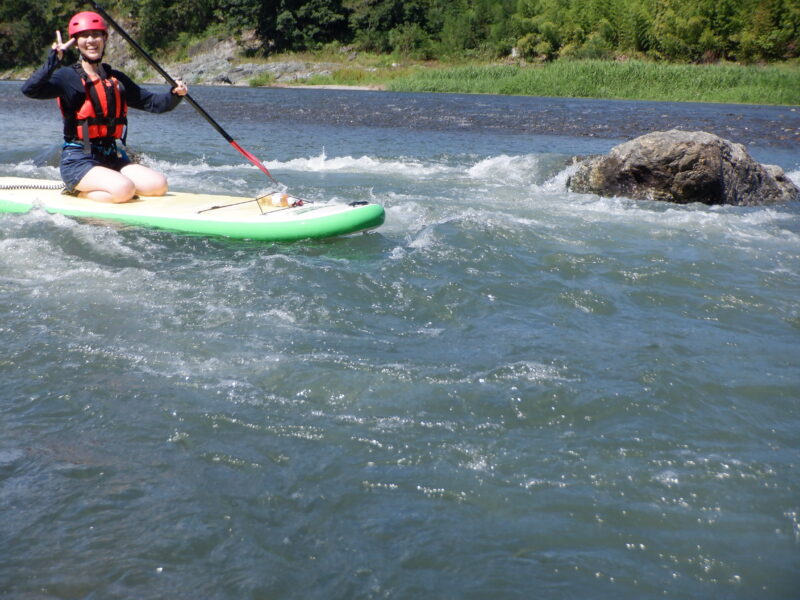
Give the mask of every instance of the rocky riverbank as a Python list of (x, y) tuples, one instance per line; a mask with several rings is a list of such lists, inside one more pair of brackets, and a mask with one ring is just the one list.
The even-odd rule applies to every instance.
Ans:
[[(336, 63), (318, 63), (295, 60), (269, 62), (248, 60), (246, 56), (246, 42), (210, 38), (187, 49), (189, 61), (167, 63), (163, 66), (169, 73), (184, 80), (189, 85), (205, 84), (210, 85), (252, 85), (255, 81), (263, 85), (282, 84), (286, 85), (305, 81), (316, 75), (329, 75), (343, 65)], [(156, 75), (143, 81), (149, 83), (158, 82), (160, 78)]]

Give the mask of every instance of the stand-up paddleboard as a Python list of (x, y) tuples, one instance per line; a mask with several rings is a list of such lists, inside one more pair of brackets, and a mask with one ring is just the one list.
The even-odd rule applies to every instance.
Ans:
[(335, 237), (374, 229), (384, 223), (385, 215), (383, 207), (377, 204), (364, 202), (345, 204), (303, 202), (287, 194), (275, 193), (256, 198), (175, 192), (170, 192), (160, 197), (140, 197), (121, 204), (104, 203), (63, 194), (61, 182), (22, 178), (0, 177), (0, 212), (24, 213), (36, 208), (73, 217), (99, 219), (139, 226), (170, 230), (184, 233), (266, 241), (289, 241)]

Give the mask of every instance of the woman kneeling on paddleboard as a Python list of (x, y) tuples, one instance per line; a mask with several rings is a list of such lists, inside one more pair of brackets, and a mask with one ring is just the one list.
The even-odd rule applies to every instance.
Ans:
[[(70, 39), (63, 44), (60, 31), (44, 66), (35, 72), (22, 87), (25, 96), (40, 99), (57, 99), (64, 118), (64, 140), (60, 170), (68, 192), (77, 192), (80, 196), (100, 201), (120, 203), (128, 201), (136, 195), (157, 196), (165, 194), (168, 186), (166, 177), (161, 173), (131, 161), (123, 149), (117, 146), (118, 138), (124, 141), (127, 130), (127, 106), (158, 114), (172, 110), (188, 92), (187, 87), (181, 81), (169, 92), (155, 94), (142, 89), (123, 73), (102, 63), (108, 31), (105, 21), (99, 14), (92, 12), (79, 12), (70, 19), (68, 31)], [(70, 68), (59, 69), (64, 51), (75, 43), (82, 58)]]

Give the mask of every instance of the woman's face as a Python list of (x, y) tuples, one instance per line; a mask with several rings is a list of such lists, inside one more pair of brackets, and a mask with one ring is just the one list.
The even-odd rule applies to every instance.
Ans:
[(76, 35), (76, 44), (81, 54), (90, 60), (98, 60), (102, 58), (106, 37), (106, 33), (100, 30), (87, 30)]

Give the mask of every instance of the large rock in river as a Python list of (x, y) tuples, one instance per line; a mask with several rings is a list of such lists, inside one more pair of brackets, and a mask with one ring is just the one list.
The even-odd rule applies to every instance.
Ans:
[(605, 196), (622, 196), (638, 199), (654, 199), (679, 203), (700, 202), (708, 204), (757, 205), (784, 202), (800, 199), (800, 189), (786, 177), (782, 169), (773, 165), (761, 165), (750, 157), (743, 145), (734, 143), (709, 133), (672, 130), (664, 132), (653, 132), (617, 146), (606, 155), (592, 158), (584, 162), (568, 183), (570, 190), (581, 193), (593, 193)]

